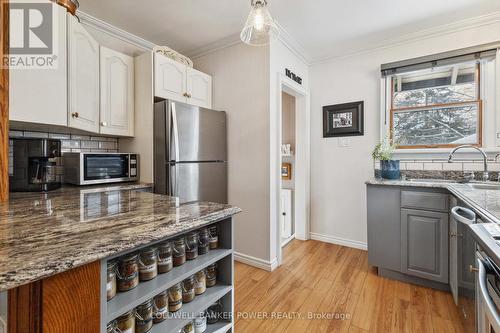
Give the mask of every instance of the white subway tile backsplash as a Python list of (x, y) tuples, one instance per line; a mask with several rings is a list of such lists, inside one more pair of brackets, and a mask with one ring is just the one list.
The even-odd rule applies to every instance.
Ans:
[(482, 164), (474, 163), (463, 163), (463, 170), (466, 171), (483, 171), (484, 168)]
[(488, 170), (491, 171), (495, 171), (500, 172), (500, 163), (488, 163)]
[(90, 140), (90, 136), (82, 135), (78, 135), (72, 134), (71, 137), (72, 140)]
[(64, 140), (68, 140), (72, 138), (71, 137), (69, 134), (61, 134), (53, 133), (49, 133), (49, 138), (54, 139)]
[(48, 133), (44, 132), (40, 132), (24, 131), (24, 137), (35, 138), (48, 138)]
[(93, 141), (81, 141), (81, 148), (91, 149), (95, 149), (99, 148), (99, 143), (101, 142)]
[(419, 171), (423, 171), (423, 163), (418, 163), (415, 162), (411, 163), (406, 163), (406, 170), (412, 170)]
[(441, 163), (437, 163), (427, 162), (423, 164), (424, 168), (424, 171), (442, 171), (443, 169), (443, 164)]
[(61, 140), (61, 147), (64, 148), (69, 148), (71, 149), (80, 148), (80, 141), (72, 140)]
[(102, 142), (98, 142), (98, 148), (103, 149), (117, 149), (117, 143), (115, 142), (108, 141), (104, 142), (100, 141)]
[(445, 162), (443, 163), (442, 164), (441, 162), (443, 171), (463, 171), (463, 163), (459, 162), (455, 162), (449, 163)]

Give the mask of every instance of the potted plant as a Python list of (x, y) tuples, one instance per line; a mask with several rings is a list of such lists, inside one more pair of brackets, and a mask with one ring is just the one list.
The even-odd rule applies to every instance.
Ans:
[(392, 142), (389, 135), (387, 135), (382, 142), (378, 143), (373, 151), (372, 156), (374, 160), (380, 160), (381, 177), (385, 179), (400, 179), (400, 160), (393, 160), (393, 154), (397, 147), (397, 144)]

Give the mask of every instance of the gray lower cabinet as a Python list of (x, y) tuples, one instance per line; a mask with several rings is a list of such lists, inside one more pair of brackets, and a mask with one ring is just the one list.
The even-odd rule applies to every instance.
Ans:
[(408, 209), (401, 209), (401, 272), (410, 275), (444, 283), (448, 282), (448, 213)]
[(401, 192), (399, 187), (379, 186), (367, 186), (367, 205), (368, 249), (368, 260), (370, 265), (390, 269), (395, 271), (399, 271), (401, 266), (400, 262), (401, 256), (400, 251), (401, 247), (400, 240), (401, 236), (400, 229), (400, 220), (401, 208), (400, 204), (401, 198)]

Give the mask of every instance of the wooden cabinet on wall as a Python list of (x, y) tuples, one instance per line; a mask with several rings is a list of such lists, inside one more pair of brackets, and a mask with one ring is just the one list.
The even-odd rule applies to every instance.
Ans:
[(68, 96), (69, 103), (68, 114), (68, 126), (74, 128), (97, 133), (99, 132), (99, 63), (100, 59), (99, 50), (99, 44), (74, 17), (68, 15), (68, 41), (69, 39), (68, 56), (69, 69)]
[(100, 61), (100, 133), (109, 135), (134, 136), (134, 58), (113, 50), (101, 46)]
[(155, 54), (154, 58), (155, 90), (155, 96), (162, 98), (207, 108), (212, 108), (212, 78), (208, 75), (160, 54)]
[(67, 48), (66, 11), (63, 7), (57, 6), (58, 24), (57, 52), (58, 60), (57, 67), (49, 69), (19, 69), (11, 68), (10, 73), (9, 120), (15, 121), (37, 123), (63, 126), (67, 126), (67, 97), (66, 93), (67, 85)]

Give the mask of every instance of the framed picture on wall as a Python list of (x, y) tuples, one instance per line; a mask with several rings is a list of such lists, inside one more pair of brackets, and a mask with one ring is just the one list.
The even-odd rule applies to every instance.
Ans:
[(281, 170), (281, 175), (283, 180), (291, 180), (292, 176), (292, 167), (291, 163), (282, 163)]
[(326, 106), (323, 107), (323, 137), (363, 136), (364, 134), (364, 102), (362, 101)]

